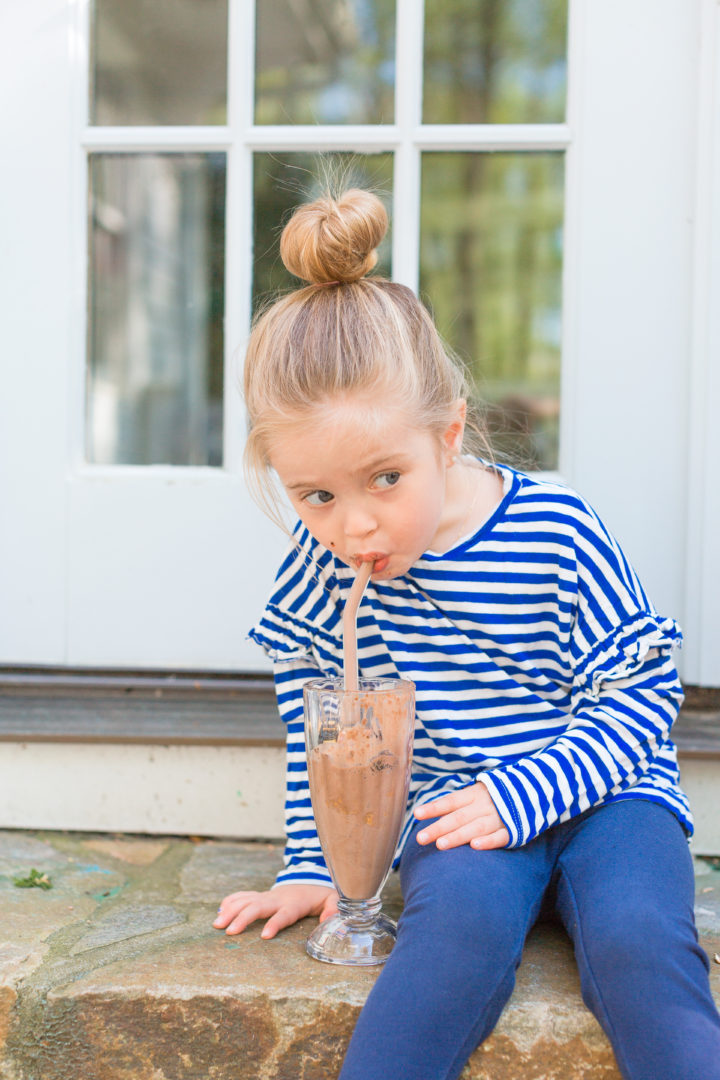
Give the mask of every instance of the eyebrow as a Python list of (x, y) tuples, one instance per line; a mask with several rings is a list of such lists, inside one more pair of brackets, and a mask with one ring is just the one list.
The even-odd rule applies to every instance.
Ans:
[[(404, 452), (399, 452), (391, 455), (385, 454), (379, 457), (374, 458), (367, 462), (362, 464), (359, 468), (353, 471), (353, 475), (364, 472), (373, 472), (379, 469), (384, 465), (395, 464), (404, 464), (411, 456)], [(320, 484), (309, 482), (296, 482), (291, 484), (286, 485), (286, 490), (293, 491), (302, 489), (313, 490), (328, 490)]]

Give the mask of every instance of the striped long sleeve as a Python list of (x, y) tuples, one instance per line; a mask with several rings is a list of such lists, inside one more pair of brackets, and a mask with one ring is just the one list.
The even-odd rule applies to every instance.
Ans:
[(283, 869), (278, 875), (276, 884), (295, 883), (333, 885), (325, 863), (317, 834), (311, 805), (307, 774), (302, 692), (304, 683), (321, 675), (320, 669), (307, 659), (298, 659), (274, 664), (274, 676), (279, 710), (286, 726), (287, 761), (285, 811), (286, 844)]
[[(615, 674), (593, 689), (578, 689), (572, 715), (566, 731), (537, 753), (523, 757), (510, 764), (482, 772), (477, 778), (487, 786), (495, 805), (510, 834), (510, 847), (521, 846), (558, 821), (565, 820), (633, 788), (658, 761), (658, 752), (665, 746), (683, 695), (672, 659), (666, 651), (672, 640), (659, 627), (650, 632), (656, 642), (623, 678)], [(637, 627), (625, 626), (618, 634), (632, 638), (638, 631)], [(617, 644), (608, 650), (616, 654)], [(664, 801), (659, 791), (656, 800)], [(624, 669), (624, 663), (614, 670)]]

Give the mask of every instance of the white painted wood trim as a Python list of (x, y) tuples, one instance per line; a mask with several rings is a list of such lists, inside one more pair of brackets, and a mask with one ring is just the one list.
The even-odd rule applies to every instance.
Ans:
[(424, 150), (507, 151), (564, 150), (570, 143), (570, 130), (567, 124), (507, 125), (460, 125), (424, 125), (413, 132), (412, 138), (415, 145)]
[(579, 331), (577, 314), (578, 286), (581, 264), (581, 226), (579, 184), (578, 140), (582, 140), (582, 85), (581, 73), (584, 65), (586, 5), (583, 0), (570, 0), (568, 14), (566, 126), (568, 133), (564, 175), (563, 261), (562, 282), (562, 322), (560, 392), (559, 449), (558, 469), (560, 476), (571, 476), (575, 446), (574, 442), (575, 426), (572, 419), (576, 408), (577, 382), (577, 366), (579, 362)]
[(397, 103), (398, 123), (394, 125), (375, 125), (259, 126), (245, 125), (238, 131), (236, 126), (85, 127), (81, 143), (87, 151), (110, 153), (146, 152), (196, 152), (228, 149), (238, 139), (255, 150), (349, 150), (375, 152), (398, 147), (408, 141), (422, 150), (563, 150), (570, 142), (570, 130), (567, 124), (507, 125), (476, 124), (456, 125), (422, 125), (418, 119), (409, 125), (399, 118), (420, 104), (419, 92), (411, 93), (413, 76), (410, 52), (415, 42), (409, 33), (399, 49), (398, 64), (412, 70), (407, 84), (398, 84)]
[[(285, 776), (285, 751), (283, 747), (259, 747), (90, 744), (4, 743), (0, 771), (0, 827), (125, 832), (153, 835), (179, 834), (257, 839), (284, 838), (283, 803)], [(720, 855), (720, 824), (716, 810), (718, 764), (715, 760), (681, 759), (682, 784), (691, 799), (697, 827), (690, 848), (695, 854)]]
[(697, 134), (697, 164), (693, 266), (693, 308), (688, 417), (687, 519), (684, 630), (689, 645), (684, 671), (687, 682), (703, 685), (720, 685), (720, 625), (717, 618), (720, 607), (720, 487), (718, 480), (720, 453), (717, 418), (720, 412), (720, 302), (720, 80), (720, 5), (717, 0), (700, 0), (701, 6), (698, 77)]
[(224, 402), (224, 470), (241, 475), (246, 432), (246, 418), (241, 393), (243, 355), (251, 320), (253, 245), (253, 170), (252, 153), (244, 143), (242, 133), (252, 124), (255, 70), (255, 5), (238, 0), (230, 0), (229, 8), (228, 109), (230, 136), (227, 157), (226, 196)]
[(82, 134), (88, 122), (89, 98), (88, 85), (91, 0), (75, 0), (71, 29), (71, 63), (72, 101), (69, 149), (72, 159), (70, 171), (71, 187), (72, 249), (70, 253), (70, 264), (72, 268), (71, 311), (71, 337), (68, 353), (67, 407), (68, 423), (68, 475), (80, 474), (86, 466), (86, 425), (88, 306), (89, 302), (88, 211), (89, 186), (88, 169), (88, 155), (82, 144)]
[(227, 149), (230, 145), (232, 137), (231, 129), (225, 126), (210, 127), (198, 126), (172, 126), (158, 127), (132, 126), (100, 127), (88, 126), (83, 132), (81, 141), (83, 148), (94, 153), (167, 152), (201, 152)]
[(420, 184), (420, 150), (413, 142), (411, 135), (421, 121), (423, 64), (424, 0), (398, 0), (397, 8), (396, 83), (395, 107), (398, 135), (394, 163), (392, 223), (393, 233), (392, 274), (394, 280), (417, 293), (419, 280)]
[(158, 482), (165, 482), (196, 487), (200, 484), (225, 484), (232, 478), (228, 469), (208, 466), (185, 466), (161, 464), (155, 465), (114, 465), (83, 463), (73, 471), (73, 476), (81, 482), (110, 484), (114, 483), (127, 484), (128, 482), (151, 485)]

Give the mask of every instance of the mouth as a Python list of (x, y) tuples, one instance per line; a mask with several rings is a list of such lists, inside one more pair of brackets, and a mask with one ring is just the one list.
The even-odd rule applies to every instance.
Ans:
[(383, 554), (378, 552), (371, 552), (355, 556), (353, 559), (358, 569), (363, 562), (374, 562), (372, 574), (376, 574), (385, 570), (389, 563), (389, 556)]

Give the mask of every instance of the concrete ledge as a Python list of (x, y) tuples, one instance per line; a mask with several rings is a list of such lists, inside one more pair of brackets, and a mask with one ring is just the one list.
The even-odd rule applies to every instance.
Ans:
[[(3, 914), (0, 948), (0, 1076), (5, 1080), (274, 1080), (329, 1080), (336, 1075), (355, 1019), (377, 974), (326, 966), (307, 958), (303, 945), (314, 919), (288, 930), (272, 943), (259, 940), (259, 925), (237, 938), (229, 938), (211, 926), (219, 897), (238, 889), (263, 889), (271, 883), (280, 860), (278, 845), (169, 838), (142, 838), (13, 831), (0, 833), (0, 903)], [(534, 929), (526, 949), (515, 992), (493, 1036), (473, 1055), (462, 1080), (617, 1080), (619, 1074), (604, 1034), (582, 1003), (569, 940), (556, 926), (544, 926)], [(714, 861), (697, 860), (698, 919), (704, 946), (711, 957), (720, 950), (720, 869)], [(54, 887), (48, 891), (15, 888), (13, 878), (34, 868), (48, 873)], [(386, 889), (386, 908), (398, 914), (402, 902), (395, 881)], [(714, 990), (720, 1000), (720, 965), (713, 964)]]

